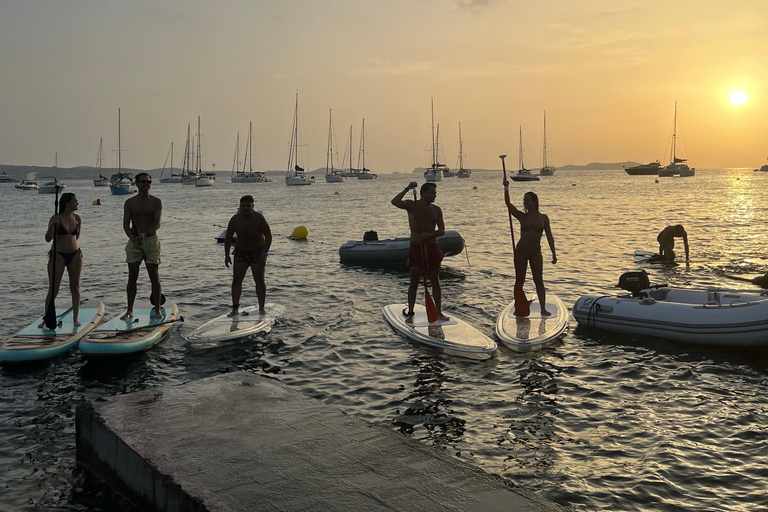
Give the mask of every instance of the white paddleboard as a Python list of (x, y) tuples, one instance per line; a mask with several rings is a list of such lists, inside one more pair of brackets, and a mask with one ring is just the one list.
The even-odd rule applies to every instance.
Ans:
[(212, 343), (237, 339), (261, 332), (268, 332), (277, 319), (284, 313), (284, 306), (272, 303), (265, 304), (266, 315), (260, 315), (258, 306), (251, 306), (240, 308), (238, 315), (230, 317), (226, 313), (205, 323), (188, 336), (186, 338), (189, 343), (196, 344)]
[(665, 257), (659, 254), (647, 251), (640, 250), (636, 250), (634, 253), (634, 258), (637, 263), (653, 263), (672, 264), (676, 264), (672, 261), (670, 261)]
[(569, 315), (567, 309), (559, 297), (547, 291), (546, 310), (552, 314), (542, 317), (540, 303), (534, 300), (530, 305), (530, 315), (526, 317), (517, 317), (514, 313), (514, 301), (505, 307), (497, 319), (496, 328), (496, 334), (506, 347), (514, 351), (523, 352), (538, 350), (554, 343), (567, 328)]
[(412, 324), (406, 322), (406, 317), (401, 312), (408, 307), (404, 304), (394, 304), (383, 307), (382, 311), (385, 318), (396, 331), (415, 341), (441, 350), (448, 354), (461, 356), (473, 359), (489, 359), (498, 346), (495, 342), (467, 323), (454, 317), (447, 321), (428, 322), (425, 307), (417, 304), (414, 308), (414, 315)]

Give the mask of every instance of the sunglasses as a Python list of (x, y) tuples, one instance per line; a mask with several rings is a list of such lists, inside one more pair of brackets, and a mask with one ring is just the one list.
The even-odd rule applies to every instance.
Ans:
[(139, 180), (138, 183), (143, 184), (151, 184), (152, 182), (152, 180)]

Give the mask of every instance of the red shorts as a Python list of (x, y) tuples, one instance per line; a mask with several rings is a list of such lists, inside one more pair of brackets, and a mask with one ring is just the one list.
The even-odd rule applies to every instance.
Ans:
[[(430, 270), (438, 267), (445, 256), (437, 244), (431, 244), (423, 247), (423, 249), (427, 254), (427, 269)], [(423, 254), (421, 245), (411, 245), (409, 251), (407, 263), (409, 267), (422, 267), (423, 260), (422, 255)]]

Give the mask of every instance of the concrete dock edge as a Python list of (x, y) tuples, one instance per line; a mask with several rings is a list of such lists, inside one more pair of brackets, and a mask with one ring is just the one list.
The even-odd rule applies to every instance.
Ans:
[(509, 511), (532, 512), (562, 511), (561, 507), (515, 487), (508, 480), (495, 476), (382, 426), (371, 424), (293, 390), (273, 378), (246, 372), (238, 372), (104, 399), (79, 405), (76, 412), (77, 459), (93, 473), (145, 510), (178, 511), (350, 511), (359, 512), (432, 510), (483, 512)]

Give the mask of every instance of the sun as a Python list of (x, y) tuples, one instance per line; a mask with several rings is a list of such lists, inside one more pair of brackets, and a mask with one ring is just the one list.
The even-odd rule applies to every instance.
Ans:
[(744, 104), (748, 101), (748, 97), (746, 93), (742, 91), (737, 90), (730, 93), (729, 99), (731, 103), (736, 106), (739, 106)]

